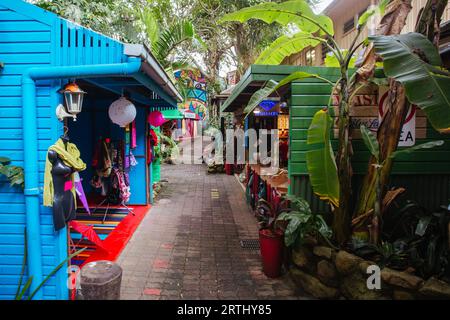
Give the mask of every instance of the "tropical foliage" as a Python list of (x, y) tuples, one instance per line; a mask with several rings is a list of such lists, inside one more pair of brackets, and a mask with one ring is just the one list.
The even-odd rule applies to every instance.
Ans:
[(307, 201), (298, 197), (289, 195), (285, 197), (290, 203), (290, 209), (285, 210), (278, 215), (277, 224), (283, 226), (285, 246), (289, 247), (302, 245), (307, 237), (311, 237), (324, 240), (328, 243), (333, 233), (321, 215), (312, 212)]
[(11, 165), (11, 159), (4, 157), (0, 157), (0, 176), (2, 175), (6, 177), (10, 183), (10, 187), (16, 186), (20, 186), (23, 190), (24, 186), (24, 172), (22, 167)]
[(314, 191), (322, 199), (331, 202), (334, 206), (339, 207), (339, 181), (337, 173), (337, 168), (335, 160), (335, 156), (331, 144), (330, 135), (333, 122), (329, 114), (327, 109), (316, 112), (308, 130), (307, 144), (311, 146), (311, 150), (307, 152), (306, 157), (307, 167), (311, 177), (311, 182), (314, 187)]
[(442, 68), (442, 61), (438, 51), (434, 45), (423, 35), (418, 33), (409, 33), (400, 35), (369, 37), (373, 41), (376, 52), (383, 58), (384, 71), (387, 77), (394, 78), (404, 86), (406, 95), (410, 103), (416, 104), (425, 112), (428, 119), (435, 129), (442, 132), (450, 132), (450, 89), (450, 73)]

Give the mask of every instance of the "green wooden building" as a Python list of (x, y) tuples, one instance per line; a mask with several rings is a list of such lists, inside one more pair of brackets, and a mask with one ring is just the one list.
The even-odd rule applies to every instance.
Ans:
[[(394, 165), (389, 187), (403, 187), (407, 189), (403, 197), (413, 200), (430, 209), (434, 209), (443, 204), (448, 204), (450, 197), (450, 136), (440, 134), (429, 125), (423, 113), (418, 109), (414, 114), (413, 109), (409, 115), (412, 126), (416, 144), (434, 140), (445, 140), (444, 146), (432, 149), (419, 151), (397, 158)], [(314, 210), (321, 212), (329, 210), (327, 204), (320, 200), (313, 194), (308, 175), (306, 163), (306, 152), (309, 147), (306, 142), (308, 129), (314, 114), (322, 108), (328, 105), (331, 92), (331, 86), (318, 79), (308, 78), (288, 84), (274, 95), (287, 102), (289, 109), (289, 160), (288, 167), (290, 182), (290, 193), (299, 195), (308, 200)], [(317, 74), (324, 78), (334, 82), (339, 79), (339, 70), (333, 68), (293, 66), (274, 66), (252, 65), (247, 71), (230, 96), (222, 106), (221, 112), (232, 112), (237, 115), (242, 114), (244, 109), (253, 93), (262, 87), (271, 79), (279, 81), (293, 72), (302, 71)], [(369, 153), (359, 135), (359, 126), (363, 123), (368, 127), (378, 127), (379, 115), (382, 111), (383, 88), (376, 87), (361, 91), (354, 109), (356, 114), (352, 114), (353, 136), (353, 148), (354, 192), (358, 192), (364, 175), (367, 171), (369, 157)], [(405, 131), (402, 140), (409, 138)], [(338, 146), (335, 138), (332, 145)]]

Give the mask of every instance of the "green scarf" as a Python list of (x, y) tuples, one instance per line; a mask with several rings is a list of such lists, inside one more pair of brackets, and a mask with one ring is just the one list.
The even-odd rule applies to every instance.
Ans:
[[(86, 164), (81, 160), (80, 156), (80, 152), (76, 146), (77, 145), (68, 142), (66, 146), (61, 139), (57, 139), (59, 140), (47, 150), (52, 150), (56, 152), (61, 160), (68, 166), (72, 168), (76, 171), (82, 171), (86, 169)], [(53, 207), (54, 189), (52, 176), (51, 172), (52, 168), (52, 164), (49, 160), (47, 155), (45, 168), (44, 181), (44, 187), (43, 200), (44, 206)], [(72, 192), (76, 203), (76, 194), (75, 190), (74, 177), (72, 173), (71, 177), (72, 181)]]

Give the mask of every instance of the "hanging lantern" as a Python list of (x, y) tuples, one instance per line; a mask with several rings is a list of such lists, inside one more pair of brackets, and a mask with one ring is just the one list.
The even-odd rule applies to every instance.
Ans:
[(125, 127), (131, 123), (136, 117), (136, 107), (128, 100), (124, 97), (121, 98), (112, 103), (109, 108), (108, 114), (113, 123), (117, 124), (121, 127)]
[(148, 117), (148, 122), (151, 126), (156, 127), (158, 127), (162, 125), (166, 120), (163, 115), (160, 111), (154, 111), (150, 113)]
[(77, 114), (81, 113), (84, 96), (87, 92), (82, 91), (78, 85), (74, 82), (67, 84), (62, 90), (58, 91), (64, 95), (65, 104), (65, 108), (61, 105), (58, 106), (56, 112), (58, 119), (62, 121), (66, 117), (73, 117), (75, 122), (77, 118)]

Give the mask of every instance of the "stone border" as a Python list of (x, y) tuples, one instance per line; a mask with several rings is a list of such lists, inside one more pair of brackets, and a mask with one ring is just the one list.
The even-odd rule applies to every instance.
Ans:
[(376, 263), (368, 261), (342, 250), (338, 251), (328, 247), (303, 245), (300, 249), (292, 249), (292, 259), (293, 265), (290, 269), (290, 274), (294, 282), (306, 292), (319, 299), (343, 299), (366, 300), (392, 299), (397, 300), (432, 299), (450, 299), (450, 284), (434, 278), (425, 280), (405, 271), (398, 271), (385, 267), (381, 271), (381, 289), (375, 289), (371, 290), (367, 288), (367, 277), (368, 279), (367, 267)]

